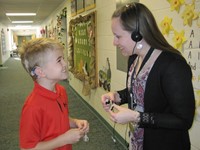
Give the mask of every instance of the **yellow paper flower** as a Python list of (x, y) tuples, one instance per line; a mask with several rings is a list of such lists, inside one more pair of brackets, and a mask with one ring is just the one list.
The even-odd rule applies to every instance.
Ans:
[(200, 90), (197, 90), (196, 93), (199, 97), (200, 99)]
[[(197, 25), (200, 29), (200, 17), (197, 18), (199, 18), (197, 21)], [(200, 12), (199, 15), (200, 16)]]
[(170, 4), (171, 9), (172, 11), (175, 10), (178, 12), (179, 12), (180, 8), (181, 5), (185, 3), (185, 1), (183, 0), (167, 0)]
[(199, 17), (197, 12), (194, 11), (195, 7), (194, 4), (188, 5), (190, 4), (186, 4), (186, 6), (184, 12), (182, 13), (182, 17), (184, 21), (183, 23), (184, 25), (188, 25), (191, 26), (192, 24), (192, 20), (194, 20), (198, 18)]
[(183, 29), (180, 33), (174, 30), (174, 35), (173, 40), (175, 44), (174, 47), (177, 49), (182, 49), (182, 45), (186, 42), (186, 39), (184, 35), (185, 34)]
[(197, 96), (195, 97), (196, 101), (196, 106), (199, 107), (200, 105), (200, 90), (197, 90), (196, 93)]
[(172, 22), (172, 18), (168, 18), (166, 15), (162, 21), (161, 20), (160, 27), (161, 25), (163, 35), (167, 34), (168, 35), (170, 30), (173, 30), (173, 28), (171, 24)]

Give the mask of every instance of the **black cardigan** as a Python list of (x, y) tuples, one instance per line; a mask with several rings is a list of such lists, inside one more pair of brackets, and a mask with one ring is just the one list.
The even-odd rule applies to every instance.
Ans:
[[(158, 58), (155, 62), (149, 74), (146, 85), (144, 96), (144, 111), (141, 115), (141, 122), (139, 127), (144, 128), (144, 150), (190, 150), (190, 142), (188, 130), (191, 128), (193, 122), (195, 107), (195, 101), (193, 88), (191, 78), (192, 80), (192, 73), (190, 67), (182, 56), (169, 52), (162, 52)], [(121, 98), (121, 104), (130, 103), (128, 88), (125, 89), (118, 92)], [(137, 56), (131, 56), (129, 59), (129, 67), (136, 57)], [(144, 119), (144, 116), (149, 118), (148, 120)]]

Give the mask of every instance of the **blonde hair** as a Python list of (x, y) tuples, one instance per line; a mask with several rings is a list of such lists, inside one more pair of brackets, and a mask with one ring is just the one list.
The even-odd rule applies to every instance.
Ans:
[(62, 50), (63, 52), (64, 48), (62, 44), (61, 44), (57, 41), (52, 39), (46, 38), (37, 38), (32, 40), (31, 40), (23, 44), (19, 52), (20, 54), (21, 62), (23, 66), (25, 69), (33, 79), (34, 81), (37, 77), (38, 76), (34, 73), (33, 73), (36, 67), (39, 66), (43, 66), (45, 63), (45, 56), (48, 52), (56, 50)]

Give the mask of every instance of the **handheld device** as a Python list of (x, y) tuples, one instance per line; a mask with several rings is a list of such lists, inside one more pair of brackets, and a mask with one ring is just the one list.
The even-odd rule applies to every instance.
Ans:
[(113, 107), (113, 103), (110, 99), (106, 99), (105, 102), (106, 105), (109, 105), (109, 109), (112, 110), (113, 110), (114, 106)]

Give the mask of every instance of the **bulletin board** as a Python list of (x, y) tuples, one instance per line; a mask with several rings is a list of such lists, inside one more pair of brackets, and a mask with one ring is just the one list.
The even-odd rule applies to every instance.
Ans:
[(96, 27), (95, 20), (96, 12), (93, 12), (85, 16), (80, 16), (76, 18), (71, 20), (69, 24), (69, 34), (70, 38), (69, 45), (69, 59), (68, 57), (69, 65), (69, 70), (73, 73), (75, 77), (82, 81), (84, 86), (83, 94), (85, 95), (89, 95), (90, 91), (90, 89), (96, 88), (97, 84), (96, 61), (96, 50), (95, 31)]
[(1, 50), (3, 55), (7, 54), (6, 53), (6, 43), (5, 38), (6, 40), (5, 35), (5, 33), (3, 28), (2, 27), (1, 33), (0, 40), (1, 38), (0, 44), (1, 42), (0, 47), (1, 45), (0, 50)]

